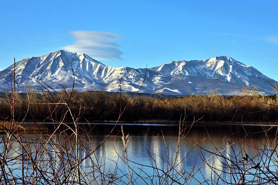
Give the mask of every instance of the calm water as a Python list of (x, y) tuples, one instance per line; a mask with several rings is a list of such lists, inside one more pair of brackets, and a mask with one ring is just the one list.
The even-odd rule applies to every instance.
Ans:
[[(34, 182), (38, 184), (42, 183), (49, 179), (60, 178), (58, 179), (69, 178), (73, 181), (77, 181), (75, 177), (77, 173), (76, 162), (79, 162), (79, 174), (81, 174), (81, 181), (91, 184), (97, 184), (101, 182), (119, 184), (124, 184), (129, 182), (127, 167), (128, 162), (129, 171), (132, 181), (136, 184), (223, 184), (230, 182), (233, 184), (241, 183), (244, 177), (245, 182), (251, 181), (262, 182), (267, 181), (266, 178), (273, 178), (277, 172), (276, 164), (276, 140), (272, 137), (267, 137), (263, 134), (258, 132), (238, 135), (242, 130), (223, 128), (213, 128), (209, 129), (199, 128), (195, 128), (188, 132), (184, 132), (182, 136), (178, 137), (178, 129), (172, 129), (169, 127), (157, 127), (148, 131), (145, 127), (124, 127), (125, 135), (131, 134), (124, 140), (128, 142), (125, 154), (121, 133), (119, 127), (107, 138), (107, 131), (99, 133), (103, 128), (96, 129), (92, 132), (85, 132), (80, 129), (77, 146), (75, 136), (69, 131), (51, 135), (52, 131), (48, 134), (28, 134), (9, 136), (5, 134), (2, 135), (0, 149), (2, 157), (7, 152), (8, 159), (6, 168), (0, 170), (6, 170), (8, 179), (14, 178), (17, 182), (22, 183), (22, 177), (27, 181)], [(248, 160), (242, 160), (247, 153), (248, 155)], [(10, 142), (10, 146), (5, 144)]]

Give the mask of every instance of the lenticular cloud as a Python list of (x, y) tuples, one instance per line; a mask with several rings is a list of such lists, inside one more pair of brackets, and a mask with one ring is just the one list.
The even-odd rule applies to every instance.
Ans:
[(73, 31), (71, 33), (75, 39), (74, 44), (63, 47), (63, 49), (72, 52), (85, 53), (97, 60), (121, 60), (121, 57), (122, 53), (119, 48), (121, 47), (117, 44), (111, 41), (112, 40), (119, 39), (123, 38), (119, 35), (105, 32), (85, 31)]

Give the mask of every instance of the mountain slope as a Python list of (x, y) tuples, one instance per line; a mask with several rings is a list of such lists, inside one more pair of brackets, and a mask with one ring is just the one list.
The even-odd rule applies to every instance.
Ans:
[[(192, 93), (201, 94), (206, 94), (213, 90), (218, 90), (219, 94), (229, 95), (240, 94), (243, 88), (251, 89), (255, 89), (259, 90), (263, 94), (274, 94), (275, 92), (270, 84), (274, 84), (276, 82), (269, 78), (254, 68), (250, 66), (248, 66), (229, 57), (223, 56), (219, 57), (215, 57), (205, 60), (181, 61), (174, 61), (164, 65), (150, 69), (160, 73), (161, 76), (166, 77), (170, 77), (171, 81), (179, 79), (188, 82), (187, 86), (191, 87)], [(183, 82), (177, 83), (170, 82), (169, 84), (176, 84), (181, 85)], [(183, 88), (182, 85), (179, 89)], [(206, 83), (203, 83), (205, 79)], [(184, 90), (183, 93), (187, 93)], [(188, 89), (187, 92), (190, 92)]]
[[(127, 67), (109, 67), (97, 61), (85, 54), (73, 53), (61, 50), (39, 57), (33, 57), (19, 61), (16, 65), (16, 81), (21, 91), (27, 88), (39, 90), (43, 88), (41, 84), (46, 84), (54, 89), (71, 88), (75, 78), (75, 88), (80, 91), (89, 90), (100, 90), (116, 92), (119, 91), (119, 86), (125, 92), (135, 92), (139, 90), (144, 93), (160, 93), (168, 95), (208, 94), (212, 91), (217, 90), (219, 94), (226, 95), (236, 95), (240, 94), (243, 88), (257, 88), (260, 94), (274, 94), (275, 92), (271, 86), (275, 81), (267, 77), (251, 66), (247, 66), (229, 57), (216, 57), (205, 60), (181, 61), (174, 61), (164, 65), (147, 69), (135, 69)], [(10, 84), (13, 78), (13, 66), (10, 67), (0, 72), (0, 84), (3, 90), (9, 90)]]

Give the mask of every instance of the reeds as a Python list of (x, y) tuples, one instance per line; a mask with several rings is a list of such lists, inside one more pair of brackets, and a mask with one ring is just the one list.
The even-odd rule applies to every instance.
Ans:
[[(274, 122), (278, 117), (278, 109), (276, 96), (235, 96), (231, 97), (213, 96), (192, 96), (176, 98), (158, 98), (142, 96), (132, 96), (123, 93), (121, 96), (117, 93), (95, 92), (88, 92), (66, 91), (66, 90), (55, 94), (30, 92), (25, 94), (17, 94), (15, 98), (16, 103), (14, 108), (17, 110), (14, 114), (16, 120), (19, 121), (23, 119), (26, 121), (53, 121), (49, 117), (49, 111), (54, 109), (55, 105), (50, 103), (56, 103), (60, 101), (65, 102), (70, 106), (73, 115), (79, 116), (79, 121), (86, 122), (104, 122), (115, 121), (118, 119), (120, 106), (124, 107), (127, 105), (129, 106), (121, 117), (121, 121), (131, 122), (159, 120), (179, 122), (179, 117), (186, 108), (188, 120), (193, 120), (194, 117), (198, 118), (203, 116), (202, 121), (240, 122)], [(6, 97), (0, 97), (0, 119), (5, 120), (11, 119), (11, 105), (14, 103)], [(63, 106), (58, 106), (53, 113), (53, 118), (57, 119), (63, 116), (65, 109)], [(66, 115), (66, 120), (71, 120), (70, 116)], [(50, 104), (47, 106), (44, 104)]]
[[(224, 137), (224, 147), (211, 143), (212, 147), (208, 148), (202, 144), (205, 141), (209, 141), (211, 136), (209, 130), (203, 139), (192, 140), (189, 136), (194, 128), (194, 122), (188, 122), (186, 117), (180, 119), (179, 129), (177, 130), (175, 144), (169, 142), (168, 136), (163, 131), (153, 135), (147, 132), (145, 136), (145, 150), (149, 157), (149, 163), (142, 163), (133, 159), (130, 153), (131, 139), (124, 126), (121, 126), (120, 132), (115, 132), (116, 125), (112, 129), (102, 140), (95, 141), (96, 137), (92, 133), (94, 128), (89, 126), (85, 127), (81, 127), (78, 122), (79, 118), (71, 112), (70, 106), (62, 100), (56, 103), (43, 104), (49, 109), (49, 119), (53, 120), (53, 130), (47, 134), (29, 134), (19, 130), (14, 127), (7, 127), (4, 134), (0, 135), (0, 144), (1, 148), (0, 163), (0, 180), (5, 184), (128, 184), (136, 184), (140, 183), (151, 184), (268, 184), (270, 183), (275, 184), (277, 180), (277, 135), (276, 128), (261, 130), (260, 135), (264, 134), (264, 138), (259, 145), (251, 139), (248, 130), (244, 134), (244, 128), (240, 132), (241, 137), (230, 139)], [(112, 165), (107, 163), (106, 157), (109, 157), (109, 153), (104, 155), (102, 148), (120, 137), (122, 141), (122, 146), (112, 144), (109, 148), (117, 154), (113, 161), (111, 161)], [(58, 120), (55, 119), (54, 112), (59, 108), (65, 111), (63, 116)], [(71, 125), (67, 124), (65, 120), (67, 116), (73, 119)], [(191, 161), (192, 165), (190, 169), (185, 168), (186, 161)], [(163, 157), (156, 149), (158, 145), (164, 153)], [(191, 145), (187, 151), (183, 150), (184, 145)], [(17, 125), (21, 125), (21, 122), (16, 122)], [(204, 171), (210, 171), (209, 175)], [(162, 137), (162, 141), (157, 139)], [(245, 149), (247, 145), (249, 149)], [(125, 164), (125, 168), (121, 164)]]

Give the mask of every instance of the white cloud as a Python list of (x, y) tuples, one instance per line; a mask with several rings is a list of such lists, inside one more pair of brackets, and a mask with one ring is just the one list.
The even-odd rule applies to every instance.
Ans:
[(71, 33), (75, 39), (74, 44), (63, 47), (65, 50), (73, 52), (85, 53), (97, 60), (121, 60), (121, 56), (123, 53), (119, 50), (120, 46), (117, 44), (109, 40), (121, 39), (122, 37), (119, 35), (105, 32), (85, 31), (73, 31)]
[(272, 35), (268, 37), (264, 40), (266, 41), (273, 44), (278, 44), (278, 35)]

